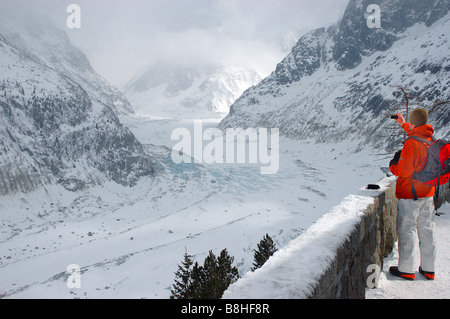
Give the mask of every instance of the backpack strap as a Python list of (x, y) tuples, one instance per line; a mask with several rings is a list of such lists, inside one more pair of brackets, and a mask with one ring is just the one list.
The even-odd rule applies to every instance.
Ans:
[(429, 141), (420, 137), (416, 136), (412, 136), (407, 139), (407, 140), (412, 139), (428, 144), (429, 146), (435, 142), (435, 139), (432, 135), (432, 141)]
[(418, 198), (417, 193), (414, 186), (413, 181), (411, 184), (413, 197), (415, 202), (416, 200), (417, 202)]

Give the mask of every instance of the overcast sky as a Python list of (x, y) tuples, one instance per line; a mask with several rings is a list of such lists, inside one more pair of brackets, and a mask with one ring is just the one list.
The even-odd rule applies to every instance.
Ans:
[[(180, 64), (204, 64), (211, 63), (252, 68), (267, 76), (288, 52), (302, 34), (317, 27), (325, 27), (337, 22), (342, 15), (349, 0), (68, 0), (0, 0), (1, 4), (20, 6), (48, 15), (60, 28), (64, 29), (75, 44), (85, 52), (96, 71), (115, 85), (121, 88), (131, 78), (152, 64), (164, 62)], [(81, 7), (81, 29), (68, 29), (65, 21), (70, 14), (66, 11), (67, 5), (74, 3)]]

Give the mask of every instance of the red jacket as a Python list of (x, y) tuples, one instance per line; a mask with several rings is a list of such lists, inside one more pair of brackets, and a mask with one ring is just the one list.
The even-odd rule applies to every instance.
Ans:
[[(434, 186), (419, 182), (413, 178), (413, 174), (424, 169), (427, 161), (427, 152), (428, 146), (427, 144), (414, 139), (408, 139), (404, 144), (398, 164), (395, 164), (390, 167), (392, 173), (398, 177), (396, 188), (396, 197), (400, 199), (414, 199), (412, 188), (413, 184), (418, 198), (433, 197), (435, 191)], [(415, 136), (431, 141), (434, 130), (431, 125), (423, 125), (410, 130), (407, 122), (402, 126), (408, 133), (408, 137)]]

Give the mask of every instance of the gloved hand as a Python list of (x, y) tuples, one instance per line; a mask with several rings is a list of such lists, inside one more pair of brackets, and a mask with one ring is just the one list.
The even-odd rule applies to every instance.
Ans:
[(395, 165), (398, 164), (399, 161), (401, 156), (402, 151), (400, 150), (395, 153), (394, 157), (390, 162), (389, 166)]

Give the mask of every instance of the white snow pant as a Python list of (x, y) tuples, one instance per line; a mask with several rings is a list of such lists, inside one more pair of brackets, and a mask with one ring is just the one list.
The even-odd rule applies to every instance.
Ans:
[(434, 204), (433, 197), (421, 198), (416, 201), (412, 199), (399, 199), (398, 204), (397, 227), (399, 259), (398, 267), (399, 271), (407, 273), (415, 273), (414, 260), (413, 256), (414, 250), (414, 244), (417, 238), (419, 239), (420, 265), (424, 271), (431, 272), (435, 272), (436, 247), (434, 213)]

